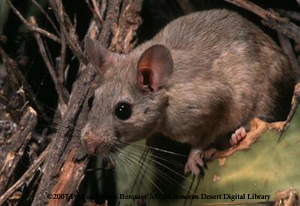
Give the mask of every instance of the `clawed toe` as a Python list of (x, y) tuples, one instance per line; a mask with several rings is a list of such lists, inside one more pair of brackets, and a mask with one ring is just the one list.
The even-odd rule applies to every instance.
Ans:
[(200, 169), (199, 167), (203, 167), (204, 165), (203, 158), (202, 160), (203, 156), (202, 150), (198, 149), (192, 149), (189, 155), (187, 163), (186, 162), (184, 173), (186, 174), (190, 172), (192, 172), (192, 174), (197, 176), (199, 175), (201, 170)]
[(230, 141), (231, 145), (236, 145), (242, 140), (246, 137), (247, 133), (246, 134), (246, 130), (244, 126), (241, 127), (235, 131), (236, 132), (232, 134)]

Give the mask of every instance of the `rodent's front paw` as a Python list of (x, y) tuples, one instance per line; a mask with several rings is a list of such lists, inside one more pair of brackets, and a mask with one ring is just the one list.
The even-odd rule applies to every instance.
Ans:
[(231, 137), (230, 141), (231, 145), (236, 145), (245, 138), (247, 134), (246, 129), (244, 126), (242, 126), (236, 130), (235, 133), (232, 134)]
[(184, 173), (186, 174), (190, 172), (192, 172), (192, 174), (197, 176), (199, 175), (201, 170), (200, 169), (199, 167), (203, 167), (204, 166), (204, 162), (202, 158), (203, 158), (203, 153), (202, 149), (192, 149), (190, 152), (187, 162), (185, 166)]

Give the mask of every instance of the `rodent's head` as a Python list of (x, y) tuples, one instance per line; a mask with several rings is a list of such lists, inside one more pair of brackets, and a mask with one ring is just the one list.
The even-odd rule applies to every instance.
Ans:
[(173, 61), (169, 49), (162, 45), (155, 45), (149, 48), (144, 51), (123, 55), (112, 53), (102, 46), (95, 40), (86, 37), (85, 42), (85, 50), (93, 67), (97, 70), (101, 77), (101, 85), (96, 89), (94, 94), (88, 101), (90, 111), (88, 116), (88, 120), (81, 133), (81, 139), (88, 154), (101, 154), (105, 155), (140, 139), (146, 138), (158, 129), (163, 118), (168, 99), (166, 93), (168, 77), (172, 74), (173, 68)]

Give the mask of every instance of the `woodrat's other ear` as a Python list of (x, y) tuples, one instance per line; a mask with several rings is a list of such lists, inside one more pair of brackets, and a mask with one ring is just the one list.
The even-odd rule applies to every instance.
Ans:
[(173, 61), (171, 53), (169, 49), (163, 45), (161, 45), (157, 44), (147, 49), (141, 56), (138, 63), (137, 80), (139, 85), (142, 86), (149, 86), (152, 91), (156, 92), (160, 87), (165, 85), (166, 84), (169, 77), (172, 74), (173, 70)]
[(109, 65), (113, 64), (116, 58), (114, 54), (100, 44), (99, 41), (89, 38), (91, 37), (86, 36), (84, 42), (84, 47), (85, 51), (87, 54), (90, 62), (95, 69), (101, 73), (103, 73), (108, 69)]

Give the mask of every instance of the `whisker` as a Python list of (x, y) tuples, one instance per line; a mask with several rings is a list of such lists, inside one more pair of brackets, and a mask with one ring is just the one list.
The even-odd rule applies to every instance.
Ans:
[[(116, 168), (121, 168), (121, 163), (123, 163), (123, 165), (127, 170), (126, 166), (121, 158), (114, 154), (110, 155), (112, 156), (116, 163)], [(124, 172), (122, 169), (121, 172)]]
[[(137, 173), (137, 178), (136, 176), (135, 181), (132, 188), (131, 193), (131, 195), (135, 186), (136, 185), (141, 173), (142, 173), (142, 169), (144, 168), (145, 159), (148, 154), (148, 150), (144, 150), (140, 159), (139, 160), (138, 164), (139, 166), (139, 171)], [(141, 183), (139, 187), (140, 188), (142, 184), (143, 180), (143, 176), (144, 176), (145, 170), (147, 170), (148, 166), (147, 164), (144, 170), (143, 174), (141, 177)], [(125, 152), (121, 152), (123, 151), (119, 149), (119, 150), (121, 154)], [(138, 191), (140, 190), (139, 188)], [(147, 185), (148, 187), (148, 184)]]
[[(116, 162), (117, 161), (119, 160), (120, 161), (119, 164), (119, 168), (121, 168), (121, 163), (122, 163), (126, 171), (125, 173), (125, 175), (127, 171), (127, 174), (130, 174), (128, 170), (128, 168), (129, 166), (124, 163), (124, 159), (115, 154), (111, 154), (115, 157)], [(121, 172), (124, 172), (122, 169)]]
[[(165, 162), (166, 162), (170, 163), (175, 166), (179, 166), (183, 167), (185, 165), (177, 161), (172, 159), (168, 159), (155, 154), (152, 151), (152, 156)], [(128, 145), (127, 148), (129, 148), (133, 150), (134, 150), (135, 148), (136, 152), (138, 152), (138, 148), (131, 145)], [(146, 148), (148, 149), (147, 145), (145, 148), (144, 146), (144, 150)], [(185, 157), (188, 157), (184, 155), (182, 155)]]
[(145, 147), (156, 151), (163, 152), (165, 153), (174, 155), (183, 157), (187, 157), (187, 155), (179, 154), (181, 153), (171, 152), (171, 151), (158, 148), (145, 145), (143, 145), (135, 143), (125, 142), (123, 141), (121, 142), (122, 141), (118, 142), (126, 145), (130, 145), (140, 147)]
[[(191, 181), (188, 178), (172, 169), (164, 165), (159, 162), (154, 160), (150, 157), (147, 157), (148, 160), (156, 163), (170, 171), (186, 180), (189, 182)], [(184, 189), (188, 190), (187, 189), (187, 188), (180, 184), (175, 180), (171, 177), (167, 175), (164, 173), (156, 173), (162, 177), (166, 180), (171, 182), (173, 186), (174, 186), (178, 185)], [(134, 158), (138, 158), (139, 157), (133, 156)], [(131, 154), (130, 154), (131, 156), (133, 155)], [(176, 184), (173, 184), (174, 183)]]
[[(166, 166), (162, 163), (158, 161), (153, 159), (154, 158), (148, 157), (146, 158), (148, 158), (153, 162), (154, 162), (167, 169), (170, 171), (171, 171), (178, 175), (182, 177), (184, 177), (184, 179), (188, 180), (188, 178), (178, 172), (177, 172)], [(158, 158), (160, 157), (152, 154), (150, 154), (156, 158), (160, 159), (164, 161), (168, 161), (169, 160), (162, 158)], [(174, 166), (179, 166), (177, 165), (183, 166), (183, 164), (177, 163), (179, 164), (174, 164)]]
[[(155, 154), (152, 152), (152, 156), (163, 161), (170, 163), (175, 166), (179, 166), (183, 167), (184, 165), (177, 161), (172, 159), (168, 159)], [(136, 147), (132, 147), (132, 149), (136, 149), (138, 151)], [(131, 145), (127, 146), (130, 147), (131, 147)]]
[[(123, 164), (125, 165), (124, 160), (128, 165), (128, 166), (132, 171), (135, 175), (139, 175), (138, 174), (133, 165), (132, 162), (128, 161), (128, 158), (122, 154), (120, 154), (122, 157)], [(130, 174), (129, 172), (128, 174)]]
[[(124, 161), (126, 161), (127, 162), (130, 168), (136, 175), (134, 183), (130, 192), (130, 194), (134, 194), (133, 193), (134, 188), (136, 188), (135, 186), (139, 176), (140, 176), (141, 170), (138, 171), (139, 172), (136, 171), (134, 165), (133, 167), (133, 162), (135, 161), (130, 161), (130, 160), (124, 153), (123, 155), (123, 151), (119, 150), (121, 156), (122, 155), (124, 159)], [(137, 189), (138, 193), (142, 193), (140, 191), (140, 189), (144, 181), (143, 176), (142, 177), (141, 181), (140, 179), (140, 184), (138, 188)], [(147, 181), (145, 186), (148, 188), (150, 188), (150, 186), (148, 182)], [(118, 204), (119, 206), (121, 201), (119, 198), (117, 206)], [(147, 170), (147, 166), (144, 170), (144, 172), (145, 174)], [(141, 165), (140, 168), (141, 169)]]
[[(163, 193), (156, 183), (149, 177), (149, 174), (148, 176), (146, 172), (145, 175), (148, 179), (155, 187), (157, 190), (163, 194)], [(134, 162), (138, 165), (140, 165), (139, 162), (132, 158), (129, 159)], [(125, 157), (130, 158), (128, 156)], [(152, 172), (150, 171), (148, 170), (148, 172)]]
[[(160, 162), (149, 157), (145, 157), (148, 158), (152, 161), (165, 168), (177, 175), (189, 181), (189, 179), (183, 175), (178, 172), (177, 172), (166, 166)], [(169, 162), (175, 166), (183, 166), (183, 164), (179, 164), (181, 163), (175, 161), (171, 161), (165, 158), (159, 156), (152, 153), (151, 155), (156, 158), (162, 160), (166, 162)], [(131, 152), (135, 152), (136, 154), (140, 154), (138, 152), (138, 150), (134, 151), (135, 150), (131, 150)], [(134, 149), (135, 149), (137, 148), (131, 147)], [(147, 148), (149, 147), (144, 147)]]
[[(123, 155), (125, 161), (128, 162), (129, 165), (131, 169), (134, 173), (136, 175), (135, 180), (133, 184), (132, 188), (130, 192), (130, 194), (133, 194), (133, 190), (136, 188), (137, 191), (140, 192), (140, 189), (143, 188), (143, 189), (148, 188), (148, 189), (146, 190), (150, 190), (149, 188), (151, 188), (148, 181), (145, 182), (144, 180), (143, 176), (144, 177), (147, 170), (148, 172), (148, 168), (149, 164), (146, 164), (146, 168), (145, 165), (140, 164), (140, 162), (137, 162), (131, 158), (127, 157), (121, 150), (121, 154)], [(136, 169), (133, 164), (134, 161), (140, 169), (138, 170), (140, 171), (136, 171)], [(144, 187), (142, 187), (143, 183), (144, 181), (145, 183), (145, 187)], [(139, 185), (137, 189), (136, 186), (139, 181)], [(147, 177), (148, 179), (151, 177)], [(143, 173), (142, 175), (140, 174)]]
[[(146, 155), (144, 160), (146, 160), (147, 159), (157, 164), (171, 172), (179, 176), (190, 183), (192, 182), (185, 176), (175, 170), (174, 170), (169, 167), (168, 167), (162, 163), (152, 158), (152, 157), (156, 157), (158, 159), (162, 160), (166, 162), (169, 162), (176, 166), (181, 165), (183, 165), (177, 162), (175, 162), (169, 161), (169, 160), (153, 154), (152, 152), (151, 157), (147, 156)], [(168, 178), (172, 181), (170, 182), (174, 182), (179, 185), (186, 190), (187, 190), (187, 188), (183, 186), (176, 181), (172, 178), (168, 176), (167, 177), (163, 176), (164, 179), (168, 179)], [(136, 148), (133, 147), (131, 148), (135, 150), (131, 150), (131, 153), (131, 154), (128, 155), (133, 155), (132, 153), (138, 154), (140, 154), (140, 151)], [(134, 155), (133, 157), (139, 160), (139, 161), (143, 158), (140, 158)], [(143, 148), (148, 148), (146, 147), (145, 147)], [(162, 176), (161, 173), (160, 176)], [(120, 149), (119, 151), (121, 151)]]

